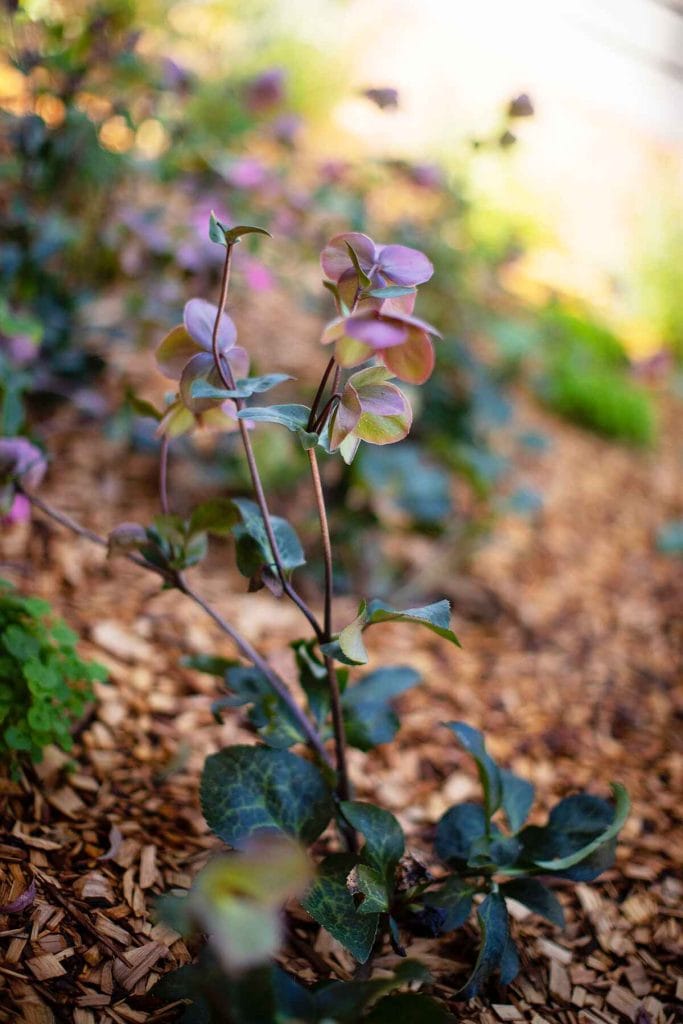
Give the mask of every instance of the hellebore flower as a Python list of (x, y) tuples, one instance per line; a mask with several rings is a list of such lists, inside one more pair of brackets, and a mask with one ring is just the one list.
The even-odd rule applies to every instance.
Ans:
[(395, 443), (406, 437), (412, 423), (412, 409), (407, 399), (397, 386), (387, 381), (393, 374), (383, 367), (373, 366), (353, 374), (346, 383), (339, 404), (332, 417), (330, 428), (330, 451), (339, 449), (345, 461), (350, 464), (361, 441), (379, 445)]
[(351, 316), (338, 318), (327, 325), (321, 339), (323, 344), (335, 343), (335, 359), (344, 368), (357, 366), (376, 355), (394, 375), (404, 381), (415, 384), (422, 384), (429, 378), (434, 368), (435, 356), (430, 334), (439, 336), (435, 328), (420, 319), (399, 310), (388, 311), (384, 308), (365, 310)]
[(321, 252), (321, 266), (329, 280), (337, 284), (349, 271), (356, 273), (349, 246), (354, 250), (362, 271), (371, 279), (373, 288), (390, 285), (413, 287), (428, 281), (433, 276), (433, 266), (429, 259), (419, 250), (400, 245), (379, 245), (366, 235), (358, 232), (351, 232), (334, 236)]
[(10, 438), (0, 438), (0, 486), (14, 481), (18, 481), (30, 488), (37, 488), (42, 481), (47, 469), (47, 463), (43, 452), (24, 437), (14, 437)]
[[(166, 411), (157, 428), (157, 433), (173, 438), (198, 427), (213, 429), (232, 430), (237, 428), (235, 403), (231, 400), (193, 397), (192, 386), (196, 380), (203, 380), (216, 387), (223, 386), (212, 356), (212, 333), (218, 311), (216, 306), (202, 299), (192, 299), (184, 307), (184, 324), (173, 329), (160, 344), (156, 352), (157, 363), (163, 374), (180, 381), (179, 395)], [(224, 312), (219, 320), (218, 347), (236, 380), (248, 376), (249, 360), (247, 352), (235, 344), (237, 335), (235, 324)]]

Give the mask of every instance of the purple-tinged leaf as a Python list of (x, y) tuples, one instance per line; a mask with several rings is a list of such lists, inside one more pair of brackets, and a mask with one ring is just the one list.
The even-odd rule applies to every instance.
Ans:
[(400, 245), (378, 246), (377, 255), (382, 273), (392, 282), (397, 285), (418, 285), (427, 281), (432, 277), (434, 270), (432, 263), (423, 253), (415, 249)]
[(408, 334), (407, 328), (397, 321), (380, 319), (375, 316), (365, 316), (351, 317), (346, 320), (345, 329), (345, 335), (376, 350), (381, 350), (402, 345), (407, 340)]
[(410, 333), (408, 340), (401, 346), (385, 350), (381, 353), (381, 357), (386, 365), (396, 377), (403, 381), (414, 384), (421, 384), (428, 380), (433, 371), (435, 363), (435, 355), (433, 346), (429, 338), (423, 331), (414, 329)]
[(333, 417), (330, 430), (330, 451), (335, 451), (352, 432), (358, 423), (362, 411), (360, 399), (352, 384), (348, 383), (344, 389), (341, 400)]
[(185, 406), (196, 414), (204, 412), (221, 404), (225, 399), (225, 395), (197, 397), (194, 390), (195, 384), (202, 383), (217, 390), (221, 387), (222, 382), (212, 355), (208, 353), (201, 352), (190, 359), (183, 371), (180, 381), (180, 395)]
[(350, 270), (354, 272), (353, 263), (348, 246), (351, 246), (363, 271), (368, 272), (375, 263), (375, 243), (366, 235), (355, 231), (338, 235), (332, 238), (322, 251), (321, 256), (321, 266), (327, 278), (336, 284), (344, 274)]
[(191, 336), (183, 325), (179, 325), (170, 331), (158, 346), (155, 355), (157, 364), (161, 372), (166, 376), (172, 379), (179, 380), (185, 366), (191, 358), (203, 350)]
[[(201, 298), (197, 298), (187, 301), (184, 310), (184, 324), (187, 332), (202, 350), (211, 352), (213, 332), (218, 311), (217, 306)], [(230, 317), (222, 312), (218, 332), (218, 348), (223, 352), (230, 350), (235, 344), (237, 336), (236, 328)]]

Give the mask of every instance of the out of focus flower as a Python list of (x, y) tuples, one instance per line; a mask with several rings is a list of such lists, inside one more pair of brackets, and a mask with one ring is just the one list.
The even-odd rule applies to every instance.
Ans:
[(234, 161), (224, 170), (224, 177), (229, 184), (236, 188), (244, 190), (253, 190), (261, 188), (270, 181), (270, 173), (267, 167), (258, 159), (251, 157), (245, 157)]
[(30, 519), (31, 506), (29, 501), (23, 494), (15, 494), (12, 500), (8, 511), (3, 516), (2, 511), (2, 499), (0, 494), (0, 524), (7, 527), (11, 527), (26, 522)]
[(348, 162), (340, 159), (330, 159), (323, 162), (319, 168), (319, 175), (324, 184), (336, 184), (342, 182), (351, 166)]
[(167, 57), (163, 57), (161, 61), (162, 81), (162, 87), (168, 90), (183, 92), (187, 91), (190, 87), (193, 81), (193, 77), (191, 72), (184, 68), (171, 58)]
[(30, 365), (37, 358), (39, 351), (39, 345), (33, 337), (25, 334), (20, 334), (10, 337), (4, 337), (0, 336), (0, 351), (6, 351), (12, 363), (16, 367), (20, 367)]
[(515, 118), (529, 117), (534, 115), (534, 107), (531, 99), (528, 94), (522, 93), (512, 99), (509, 104), (508, 109), (508, 117)]
[(439, 166), (435, 164), (414, 164), (407, 167), (407, 176), (412, 183), (422, 188), (433, 189), (440, 188), (444, 182), (443, 172)]
[(252, 290), (258, 292), (271, 291), (276, 283), (272, 273), (268, 267), (264, 264), (256, 259), (248, 258), (243, 264), (243, 270), (247, 286)]
[(247, 83), (245, 89), (245, 99), (247, 107), (251, 112), (258, 113), (266, 112), (277, 106), (284, 100), (286, 73), (283, 68), (275, 67), (262, 72)]
[(0, 438), (0, 486), (6, 484), (17, 481), (32, 489), (38, 487), (42, 481), (47, 469), (47, 463), (42, 451), (25, 438), (20, 437)]
[(322, 344), (335, 344), (335, 357), (340, 366), (347, 368), (359, 365), (376, 355), (394, 375), (404, 381), (415, 384), (422, 384), (430, 377), (434, 367), (435, 356), (430, 334), (439, 336), (437, 330), (424, 321), (397, 310), (387, 312), (383, 309), (371, 309), (346, 317), (340, 317), (328, 324), (323, 333)]
[(412, 410), (408, 401), (398, 387), (387, 381), (393, 374), (383, 367), (373, 366), (353, 374), (346, 383), (339, 403), (331, 419), (330, 434), (330, 447), (332, 451), (339, 449), (347, 463), (351, 462), (361, 441), (379, 445), (395, 443), (407, 437), (412, 421)]
[(271, 127), (272, 136), (283, 145), (290, 146), (294, 145), (303, 125), (303, 121), (301, 117), (293, 113), (285, 113), (276, 118)]
[(381, 110), (398, 108), (399, 102), (399, 96), (397, 88), (387, 87), (381, 87), (379, 88), (370, 88), (363, 90), (362, 95), (378, 106)]

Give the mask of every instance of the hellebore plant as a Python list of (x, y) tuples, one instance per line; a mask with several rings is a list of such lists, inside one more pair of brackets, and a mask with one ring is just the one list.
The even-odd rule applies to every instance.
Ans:
[[(162, 440), (159, 483), (162, 513), (150, 525), (122, 523), (104, 540), (44, 504), (21, 473), (12, 485), (58, 521), (148, 569), (200, 606), (233, 642), (242, 661), (197, 654), (184, 663), (221, 678), (228, 694), (214, 702), (214, 714), (242, 706), (260, 743), (227, 747), (207, 759), (201, 779), (201, 804), (209, 827), (236, 852), (206, 868), (186, 898), (166, 897), (160, 911), (177, 927), (208, 932), (209, 945), (198, 963), (162, 980), (156, 994), (193, 1001), (187, 1021), (327, 1021), (452, 1020), (446, 1010), (424, 995), (393, 990), (428, 979), (421, 966), (408, 961), (389, 979), (320, 984), (310, 990), (267, 961), (279, 944), (279, 904), (297, 895), (307, 912), (364, 965), (386, 938), (401, 957), (411, 934), (442, 934), (464, 925), (475, 907), (483, 938), (473, 973), (458, 995), (469, 1000), (497, 973), (505, 985), (520, 969), (504, 900), (509, 895), (561, 926), (563, 910), (543, 878), (592, 879), (612, 863), (617, 835), (627, 814), (628, 800), (622, 786), (613, 786), (614, 804), (587, 794), (571, 796), (557, 804), (544, 826), (525, 824), (534, 796), (532, 785), (493, 763), (480, 732), (463, 723), (447, 723), (456, 740), (475, 760), (483, 790), (483, 804), (460, 804), (448, 810), (437, 826), (435, 866), (428, 869), (407, 853), (401, 825), (386, 809), (354, 800), (346, 762), (349, 745), (364, 751), (392, 740), (400, 726), (393, 701), (420, 680), (408, 666), (382, 666), (357, 678), (351, 671), (369, 661), (363, 637), (369, 627), (390, 621), (423, 626), (458, 647), (447, 601), (401, 610), (378, 600), (361, 601), (356, 618), (339, 631), (333, 621), (333, 554), (319, 460), (340, 454), (350, 463), (361, 443), (388, 445), (406, 438), (412, 423), (411, 405), (393, 378), (415, 385), (427, 380), (433, 370), (435, 329), (414, 316), (417, 287), (429, 281), (433, 269), (425, 254), (400, 245), (378, 245), (363, 233), (339, 234), (323, 249), (321, 263), (338, 314), (323, 330), (322, 343), (335, 345), (311, 404), (256, 404), (256, 399), (289, 378), (279, 372), (250, 378), (248, 354), (237, 345), (236, 327), (225, 312), (234, 247), (245, 234), (264, 231), (246, 226), (226, 228), (212, 216), (209, 235), (225, 251), (218, 306), (194, 298), (185, 305), (184, 320), (159, 345), (156, 356), (160, 371), (178, 383), (178, 393), (164, 412), (138, 402), (139, 412), (156, 417)], [(291, 642), (304, 707), (268, 661), (189, 584), (185, 571), (205, 557), (208, 534), (233, 535), (237, 566), (252, 591), (263, 587), (297, 605), (311, 632)], [(309, 606), (296, 587), (293, 574), (306, 560), (294, 527), (269, 511), (250, 436), (265, 423), (284, 426), (297, 436), (308, 456), (324, 556), (324, 591), (322, 616)], [(240, 431), (255, 498), (216, 499), (197, 506), (188, 519), (171, 513), (167, 485), (168, 449), (175, 436), (205, 426)], [(337, 827), (315, 872), (299, 847), (315, 845), (331, 822)], [(244, 944), (234, 940), (244, 929)]]

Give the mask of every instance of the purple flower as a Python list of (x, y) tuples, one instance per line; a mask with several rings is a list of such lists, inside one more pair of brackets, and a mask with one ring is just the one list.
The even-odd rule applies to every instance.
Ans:
[(283, 68), (275, 67), (262, 72), (246, 84), (245, 91), (245, 101), (249, 110), (256, 113), (266, 112), (277, 106), (284, 100), (286, 72)]
[[(156, 351), (157, 364), (163, 374), (180, 382), (179, 394), (167, 410), (159, 424), (157, 434), (174, 437), (198, 427), (228, 430), (236, 428), (236, 404), (231, 400), (193, 397), (192, 386), (196, 381), (203, 380), (217, 388), (224, 385), (215, 366), (212, 351), (212, 339), (218, 308), (205, 300), (197, 298), (186, 303), (184, 310), (184, 322), (172, 330), (162, 341)], [(235, 379), (247, 377), (249, 370), (249, 358), (246, 350), (236, 345), (237, 332), (234, 323), (227, 314), (221, 313), (217, 337), (219, 351), (228, 364)]]
[(31, 510), (31, 505), (28, 499), (22, 494), (15, 494), (8, 512), (4, 515), (0, 515), (0, 524), (9, 527), (29, 521)]
[(373, 366), (351, 375), (344, 388), (339, 404), (332, 417), (330, 428), (330, 447), (332, 451), (339, 449), (345, 461), (350, 464), (361, 441), (381, 445), (398, 442), (407, 436), (412, 422), (412, 410), (408, 401), (398, 387), (388, 382), (391, 372), (382, 367)]
[(386, 311), (384, 307), (380, 309), (371, 308), (346, 317), (340, 317), (328, 324), (323, 333), (322, 344), (335, 344), (335, 357), (340, 366), (347, 368), (359, 365), (376, 356), (383, 362), (393, 375), (404, 381), (415, 384), (422, 384), (430, 377), (434, 367), (435, 356), (430, 334), (438, 336), (437, 330), (424, 321), (398, 310)]
[(42, 481), (47, 469), (47, 463), (42, 451), (24, 437), (13, 437), (11, 438), (0, 438), (0, 484), (10, 483), (14, 480), (18, 481), (32, 489), (38, 487)]
[(289, 146), (293, 146), (304, 122), (301, 117), (292, 113), (287, 113), (279, 116), (273, 123), (271, 127), (271, 131), (274, 138), (283, 145)]
[(364, 90), (362, 94), (382, 110), (398, 108), (399, 102), (399, 95), (397, 89), (392, 87), (382, 87), (378, 88), (369, 88)]
[(416, 286), (429, 280), (433, 273), (433, 266), (427, 257), (418, 250), (400, 245), (379, 245), (365, 234), (353, 232), (336, 235), (324, 248), (321, 255), (321, 263), (323, 271), (332, 282), (337, 283), (350, 271), (356, 273), (348, 246), (352, 247), (357, 256), (360, 267), (367, 276), (371, 278), (374, 287), (381, 287), (387, 285)]
[(268, 169), (260, 160), (250, 157), (246, 157), (233, 161), (223, 175), (229, 184), (236, 188), (244, 190), (256, 190), (267, 184), (270, 179), (270, 173)]

